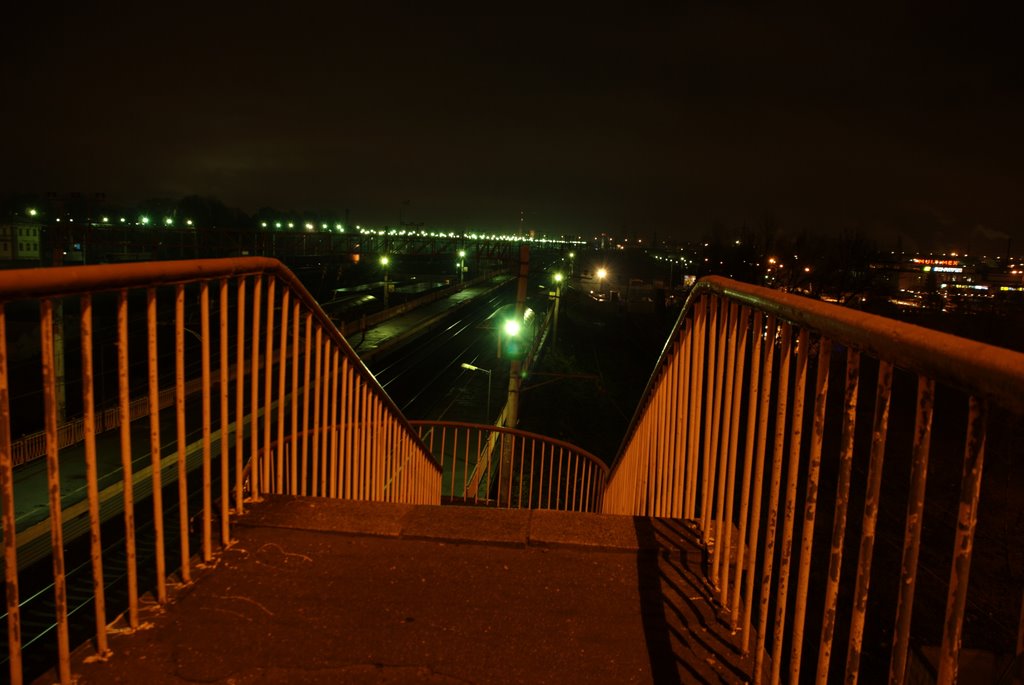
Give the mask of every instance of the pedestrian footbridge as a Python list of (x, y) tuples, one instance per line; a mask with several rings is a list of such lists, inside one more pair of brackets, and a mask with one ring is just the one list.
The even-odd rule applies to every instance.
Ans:
[[(4, 545), (7, 675), (16, 684), (39, 672), (27, 665), (31, 651), (50, 653), (46, 682), (510, 682), (956, 682), (959, 673), (1008, 683), (1021, 676), (1024, 509), (1020, 505), (1024, 355), (796, 296), (713, 277), (697, 282), (666, 344), (617, 454), (601, 459), (563, 441), (513, 428), (406, 420), (295, 276), (274, 259), (247, 258), (10, 271), (0, 274), (0, 518)], [(18, 482), (10, 445), (27, 386), (42, 388), (51, 558), (40, 586), (40, 565), (19, 561), (24, 535), (13, 514)], [(97, 472), (110, 454), (97, 454), (94, 359), (100, 346), (116, 346), (120, 470)], [(59, 406), (81, 407), (83, 503), (74, 509), (65, 499), (69, 456), (60, 443)], [(148, 465), (133, 459), (139, 425), (148, 427)], [(186, 379), (200, 382), (201, 410), (186, 407)], [(77, 545), (88, 586), (70, 583)], [(199, 430), (198, 457), (186, 451), (192, 430)], [(140, 394), (149, 404), (144, 416), (132, 410)], [(50, 615), (43, 624), (36, 609), (42, 596)], [(75, 525), (90, 531), (80, 542), (70, 539)]]

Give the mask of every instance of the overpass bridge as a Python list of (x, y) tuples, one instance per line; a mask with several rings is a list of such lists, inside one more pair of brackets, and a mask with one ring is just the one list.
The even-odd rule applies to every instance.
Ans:
[[(813, 682), (955, 682), (987, 646), (988, 672), (1009, 682), (1019, 674), (1024, 638), (1020, 576), (1012, 569), (1020, 541), (1020, 451), (1024, 355), (726, 279), (699, 281), (671, 333), (618, 453), (601, 459), (569, 444), (511, 427), (407, 421), (299, 281), (275, 259), (246, 258), (30, 270), (0, 274), (2, 302), (38, 302), (51, 523), (53, 625), (41, 638), (53, 646), (52, 678), (62, 682), (205, 681), (442, 682)], [(65, 299), (78, 300), (86, 481), (93, 615), (89, 636), (72, 639), (65, 574), (63, 510), (55, 396), (54, 306)], [(192, 306), (200, 323), (203, 410), (199, 501), (190, 501), (182, 473), (170, 489), (160, 481), (167, 456), (184, 471), (186, 455), (160, 454), (158, 325), (173, 314), (177, 341)], [(93, 398), (92, 297), (113, 292), (118, 324), (124, 559), (111, 579), (97, 484)], [(8, 674), (12, 683), (25, 680), (20, 588), (31, 580), (19, 572), (9, 417), (11, 402), (5, 309), (0, 309), (0, 524), (4, 541)], [(152, 459), (149, 502), (135, 500), (131, 455), (129, 305), (145, 309), (148, 401)], [(106, 607), (112, 591), (126, 596), (126, 611), (115, 622)], [(140, 544), (154, 550), (148, 575), (136, 563)], [(144, 536), (135, 527), (143, 508), (153, 521)]]

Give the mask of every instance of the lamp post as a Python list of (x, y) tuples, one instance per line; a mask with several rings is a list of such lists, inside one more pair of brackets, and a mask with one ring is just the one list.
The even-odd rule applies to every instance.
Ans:
[(384, 270), (384, 305), (385, 309), (388, 307), (389, 295), (388, 269), (390, 260), (386, 254), (380, 257), (380, 263)]
[(490, 410), (491, 388), (491, 380), (492, 370), (482, 368), (471, 364), (464, 362), (460, 364), (462, 368), (471, 371), (486, 373), (488, 385), (487, 390), (485, 423), (491, 423)]
[(556, 288), (555, 293), (553, 329), (552, 334), (552, 345), (554, 346), (557, 342), (558, 323), (560, 304), (561, 290), (563, 278), (563, 274), (559, 273), (554, 273), (554, 279)]
[(603, 266), (597, 270), (597, 275), (599, 282), (599, 292), (604, 292), (604, 282), (608, 275), (607, 271)]
[(460, 259), (459, 264), (460, 285), (464, 280), (465, 264), (466, 250), (459, 250), (458, 255)]

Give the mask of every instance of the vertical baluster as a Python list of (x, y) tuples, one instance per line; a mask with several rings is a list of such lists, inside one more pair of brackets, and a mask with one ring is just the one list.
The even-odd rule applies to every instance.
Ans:
[(158, 602), (162, 604), (167, 602), (164, 539), (160, 450), (159, 397), (157, 339), (157, 303), (155, 288), (147, 288), (148, 370), (148, 390), (150, 422), (150, 441), (152, 496), (153, 503), (157, 594)]
[(815, 399), (812, 434), (808, 464), (806, 492), (797, 583), (793, 619), (792, 639), (790, 661), (790, 682), (799, 682), (801, 666), (804, 629), (817, 502), (817, 495), (822, 445), (824, 434), (831, 350), (831, 341), (822, 337), (819, 341), (819, 350), (815, 388)]
[(789, 438), (790, 442), (783, 516), (783, 522), (776, 601), (776, 611), (772, 655), (772, 682), (778, 682), (780, 677), (783, 645), (787, 614), (789, 579), (791, 564), (793, 535), (796, 513), (796, 504), (800, 450), (802, 443), (803, 411), (805, 402), (809, 339), (809, 331), (803, 327), (798, 334), (798, 346), (793, 397), (793, 408)]
[(277, 449), (275, 465), (275, 482), (274, 493), (281, 494), (285, 493), (284, 485), (285, 463), (284, 455), (286, 439), (285, 432), (285, 419), (287, 364), (288, 324), (290, 304), (290, 292), (286, 287), (282, 287), (281, 314), (278, 361), (277, 401), (278, 405), (277, 420)]
[(880, 360), (871, 448), (864, 505), (863, 519), (847, 656), (845, 682), (854, 685), (858, 679), (863, 631), (869, 593), (870, 574), (880, 498), (880, 488), (883, 469), (892, 377), (892, 363)]
[(202, 524), (203, 540), (202, 545), (204, 561), (209, 562), (212, 558), (212, 504), (211, 479), (212, 473), (211, 464), (212, 458), (211, 449), (211, 379), (210, 356), (209, 293), (208, 282), (204, 281), (201, 284), (201, 331), (202, 405), (203, 409), (202, 430)]
[(266, 307), (264, 370), (264, 395), (263, 410), (264, 414), (263, 429), (263, 453), (261, 479), (263, 485), (261, 492), (272, 493), (271, 472), (271, 466), (273, 455), (271, 436), (272, 425), (271, 417), (273, 394), (274, 338), (273, 334), (274, 322), (276, 278), (270, 274), (268, 281)]
[(751, 482), (753, 474), (753, 457), (757, 423), (761, 376), (761, 356), (763, 328), (763, 313), (758, 310), (753, 313), (751, 363), (748, 387), (747, 421), (743, 462), (743, 470), (739, 497), (740, 505), (737, 538), (737, 551), (732, 596), (728, 606), (731, 616), (731, 623), (735, 627), (741, 623), (740, 606), (740, 593), (743, 576), (747, 542), (747, 531), (750, 512)]
[(57, 407), (56, 396), (53, 301), (48, 298), (40, 302), (41, 325), (40, 329), (41, 345), (47, 475), (53, 575), (54, 581), (55, 620), (58, 648), (58, 672), (61, 683), (70, 684), (71, 680), (66, 584), (64, 565), (63, 527), (59, 467), (59, 447), (57, 431)]
[(320, 496), (319, 478), (320, 464), (320, 437), (321, 391), (323, 360), (323, 333), (321, 328), (317, 325), (315, 339), (315, 357), (312, 445), (311, 484), (313, 496)]
[(298, 485), (298, 469), (299, 451), (298, 447), (299, 431), (298, 417), (299, 397), (299, 367), (300, 355), (299, 351), (300, 331), (300, 302), (297, 296), (293, 305), (292, 318), (292, 356), (291, 397), (290, 401), (291, 409), (291, 438), (290, 443), (291, 449), (289, 467), (289, 484), (288, 493), (293, 496), (299, 494)]
[(723, 388), (724, 356), (726, 347), (726, 336), (724, 330), (728, 318), (726, 304), (723, 298), (712, 297), (712, 322), (708, 329), (711, 337), (708, 359), (712, 366), (713, 376), (709, 371), (708, 380), (708, 405), (705, 423), (705, 457), (706, 477), (702, 479), (702, 504), (701, 527), (704, 540), (715, 544), (712, 517), (714, 513), (715, 478), (717, 472), (719, 437)]
[(175, 389), (178, 493), (180, 550), (181, 556), (181, 576), (184, 583), (191, 582), (190, 556), (188, 492), (187, 487), (187, 456), (185, 398), (185, 285), (179, 283), (176, 287), (175, 308)]
[(228, 446), (230, 434), (229, 421), (229, 345), (228, 290), (229, 284), (227, 279), (220, 279), (219, 321), (220, 327), (219, 347), (220, 359), (220, 482), (220, 503), (221, 545), (226, 546), (230, 543), (229, 469), (230, 451)]
[(305, 318), (304, 371), (303, 395), (302, 442), (300, 478), (300, 485), (299, 494), (304, 495), (311, 494), (311, 491), (307, 490), (309, 463), (309, 453), (311, 440), (309, 419), (310, 413), (311, 364), (312, 356), (312, 312), (307, 312)]
[[(749, 312), (744, 308), (733, 309), (733, 320), (739, 317), (735, 332), (737, 339), (735, 356), (731, 357), (736, 368), (733, 379), (730, 425), (726, 470), (724, 525), (719, 563), (724, 567), (719, 573), (721, 587), (720, 602), (728, 608), (730, 569), (736, 472), (743, 379), (745, 367)], [(740, 537), (737, 542), (737, 549), (743, 545)], [(729, 409), (728, 402), (725, 409)]]
[[(534, 476), (535, 470), (536, 441), (531, 443), (531, 464), (529, 480), (528, 501), (528, 509), (533, 509), (533, 488), (535, 480)], [(542, 447), (542, 458), (543, 456), (543, 445)]]
[[(254, 277), (253, 296), (253, 322), (251, 340), (251, 369), (250, 373), (251, 393), (250, 424), (250, 478), (252, 497), (253, 501), (258, 501), (260, 492), (259, 443), (259, 355), (260, 327), (262, 292), (262, 274)], [(268, 417), (263, 416), (265, 422)]]
[(243, 498), (244, 494), (243, 480), (244, 462), (243, 448), (244, 442), (244, 425), (245, 341), (245, 315), (246, 279), (243, 275), (237, 279), (237, 296), (236, 300), (237, 316), (236, 381), (235, 416), (235, 513), (241, 515), (244, 510)]
[(715, 435), (714, 464), (721, 464), (717, 469), (717, 494), (712, 493), (716, 504), (714, 517), (712, 523), (712, 534), (714, 542), (710, 567), (712, 584), (717, 585), (720, 599), (724, 599), (725, 590), (719, 580), (720, 569), (725, 550), (723, 550), (723, 526), (730, 524), (723, 521), (726, 495), (727, 457), (728, 450), (727, 439), (731, 431), (731, 409), (734, 403), (733, 398), (736, 373), (736, 357), (738, 305), (734, 302), (730, 303), (726, 314), (726, 303), (723, 299), (722, 307), (724, 324), (721, 348), (726, 351), (721, 356), (725, 368), (725, 379), (719, 390), (720, 398), (715, 412), (722, 417), (716, 422)]
[(951, 685), (956, 682), (962, 628), (975, 531), (984, 457), (988, 404), (986, 400), (970, 396), (967, 434), (954, 550), (938, 666), (938, 685)]
[(698, 301), (695, 313), (695, 344), (691, 345), (692, 350), (691, 377), (692, 384), (690, 391), (691, 405), (689, 413), (689, 438), (690, 470), (687, 480), (689, 484), (688, 507), (685, 517), (691, 520), (696, 518), (696, 501), (698, 489), (698, 470), (700, 466), (700, 418), (702, 411), (704, 350), (706, 335), (705, 317), (706, 305), (706, 298), (702, 295)]
[(925, 490), (934, 404), (935, 385), (933, 380), (919, 375), (912, 462), (902, 563), (900, 590), (897, 606), (892, 655), (890, 662), (889, 681), (891, 685), (899, 685), (904, 681), (909, 643), (911, 620), (916, 582), (918, 557), (923, 520)]
[(329, 497), (338, 498), (337, 482), (338, 484), (340, 454), (337, 441), (339, 437), (337, 433), (339, 424), (337, 415), (340, 408), (339, 363), (339, 351), (337, 347), (332, 346), (331, 380), (330, 403), (330, 466), (329, 470), (330, 486)]
[[(96, 433), (96, 421), (94, 403), (92, 299), (88, 293), (80, 298), (83, 410), (84, 439), (87, 495), (89, 506), (90, 536), (90, 552), (93, 581), (93, 595), (96, 630), (96, 650), (98, 655), (105, 656), (109, 653), (106, 629), (105, 591), (102, 561), (102, 548), (100, 530), (100, 505), (98, 489), (97, 458), (95, 437)], [(6, 387), (3, 391), (2, 428), (4, 442), (0, 442), (0, 449), (9, 454), (9, 431), (7, 420)], [(6, 359), (5, 340), (0, 346), (0, 358)], [(0, 309), (0, 338), (4, 337), (2, 309)], [(0, 369), (6, 384), (6, 362), (4, 361)]]
[[(776, 399), (775, 433), (771, 469), (771, 481), (769, 493), (769, 503), (765, 542), (763, 549), (763, 568), (760, 593), (759, 618), (755, 654), (755, 678), (762, 672), (766, 634), (768, 625), (770, 594), (773, 577), (773, 568), (779, 497), (781, 488), (782, 466), (786, 433), (785, 424), (788, 402), (788, 391), (791, 350), (791, 325), (784, 322), (781, 327), (781, 339), (778, 393)], [(778, 677), (773, 673), (773, 678)]]
[(129, 625), (133, 630), (139, 627), (138, 587), (134, 514), (134, 479), (131, 440), (131, 420), (129, 380), (128, 321), (128, 302), (127, 291), (121, 290), (118, 294), (117, 324), (118, 328), (118, 363), (120, 450), (123, 484), (123, 509), (125, 531), (127, 587), (129, 602)]
[(822, 631), (815, 682), (819, 685), (827, 684), (834, 636), (838, 593), (845, 537), (845, 530), (848, 507), (857, 409), (860, 367), (860, 351), (848, 347), (844, 396), (844, 410), (834, 515), (828, 576), (826, 583)]
[(342, 397), (340, 397), (341, 409), (340, 445), (341, 453), (339, 457), (339, 497), (349, 498), (349, 484), (351, 477), (351, 452), (349, 441), (351, 430), (350, 408), (351, 404), (351, 392), (350, 388), (351, 376), (351, 370), (349, 364), (349, 359), (346, 354), (342, 359), (341, 376)]
[(691, 355), (690, 351), (693, 344), (692, 318), (685, 318), (679, 344), (679, 353), (681, 370), (678, 390), (675, 394), (678, 398), (676, 419), (678, 435), (675, 448), (677, 464), (676, 485), (676, 500), (673, 517), (678, 518), (685, 517), (687, 511), (688, 471), (692, 456), (689, 451), (689, 415), (690, 379), (692, 374)]
[[(22, 647), (18, 575), (16, 529), (16, 515), (14, 506), (13, 471), (10, 424), (10, 400), (7, 355), (6, 330), (6, 314), (4, 305), (0, 301), (0, 518), (4, 551), (4, 570), (7, 619), (8, 657), (8, 671), (11, 683), (19, 685), (23, 680), (21, 651)], [(101, 654), (106, 653), (105, 634), (99, 649)]]

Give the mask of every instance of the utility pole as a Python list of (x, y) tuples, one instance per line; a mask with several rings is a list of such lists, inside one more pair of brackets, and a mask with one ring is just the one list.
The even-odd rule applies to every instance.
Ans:
[[(517, 356), (511, 360), (510, 365), (506, 421), (506, 427), (513, 428), (517, 427), (521, 381), (522, 360)], [(529, 244), (523, 241), (520, 245), (519, 266), (519, 273), (515, 311), (516, 321), (521, 323), (524, 317), (528, 275), (529, 271)], [(511, 436), (506, 435), (502, 444), (500, 474), (508, 474), (511, 468), (512, 454), (512, 443)], [(511, 495), (508, 478), (499, 478), (499, 503), (508, 502)]]

